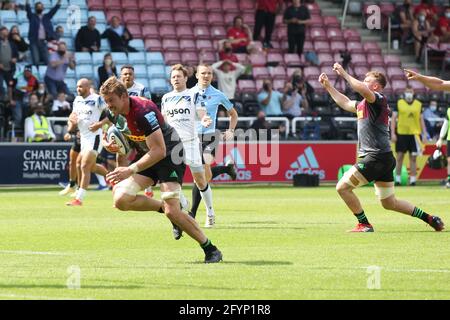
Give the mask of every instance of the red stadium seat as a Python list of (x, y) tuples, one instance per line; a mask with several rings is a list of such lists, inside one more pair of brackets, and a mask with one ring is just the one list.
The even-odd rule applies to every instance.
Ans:
[(220, 40), (225, 39), (227, 34), (225, 28), (222, 26), (212, 26), (210, 29), (211, 33), (211, 37), (215, 40)]
[(106, 18), (109, 24), (111, 21), (112, 17), (116, 16), (120, 18), (122, 21), (122, 11), (116, 10), (107, 10), (106, 13)]
[(218, 61), (218, 59), (215, 52), (207, 51), (202, 54), (201, 57), (202, 62), (209, 64), (212, 64)]
[(174, 17), (174, 22), (178, 25), (192, 25), (191, 18), (191, 16), (189, 12), (185, 12), (181, 11), (182, 12), (175, 12)]
[(196, 40), (196, 46), (198, 50), (214, 50), (212, 43), (210, 40)]
[(243, 19), (244, 23), (250, 26), (251, 27), (253, 27), (255, 23), (255, 16), (254, 12), (250, 13), (246, 13), (242, 14)]
[[(188, 3), (188, 1), (184, 0), (172, 0), (172, 6), (174, 11), (179, 12), (189, 12), (190, 10)], [(175, 21), (177, 21), (176, 19)]]
[(206, 1), (206, 9), (208, 12), (221, 13), (223, 12), (221, 1)]
[(184, 52), (184, 50), (181, 54), (181, 61), (183, 64), (190, 65), (198, 65), (199, 61), (198, 54), (195, 52), (192, 51), (188, 52)]
[(181, 48), (185, 51), (197, 51), (195, 40), (187, 39), (180, 39), (179, 43)]
[(238, 53), (234, 55), (237, 57), (239, 63), (242, 64), (248, 64), (250, 63), (249, 60), (248, 54), (242, 53)]
[(265, 55), (261, 54), (251, 54), (253, 55), (249, 55), (249, 60), (253, 67), (254, 66), (259, 67), (263, 66), (265, 67), (267, 63), (267, 59)]
[(122, 6), (120, 0), (104, 0), (104, 8), (107, 8), (109, 10), (121, 10), (122, 8)]
[(381, 54), (368, 54), (367, 56), (367, 60), (371, 67), (384, 67), (385, 65), (383, 57)]
[(392, 67), (387, 67), (387, 74), (390, 80), (403, 80), (406, 78), (403, 69), (402, 69), (397, 66), (390, 66)]
[(358, 66), (354, 67), (354, 73), (358, 79), (362, 80), (365, 76), (368, 71), (369, 73), (369, 68), (366, 66)]
[(322, 73), (323, 73), (327, 74), (328, 78), (333, 81), (337, 79), (338, 77), (338, 76), (334, 70), (333, 70), (331, 66), (325, 66), (320, 68), (320, 73), (314, 80), (316, 80), (317, 81), (320, 74)]
[(169, 0), (154, 0), (155, 2), (155, 8), (159, 9), (157, 10), (171, 11), (175, 8), (172, 7), (172, 2)]
[(347, 49), (351, 54), (358, 53), (364, 53), (364, 49), (361, 43), (362, 42), (351, 41), (353, 42), (347, 42)]
[(384, 55), (383, 58), (386, 66), (389, 67), (393, 66), (400, 67), (401, 65), (401, 63), (400, 56), (396, 55)]
[(238, 86), (237, 84), (238, 90), (239, 92), (244, 93), (256, 93), (257, 91), (255, 82), (252, 80), (238, 80)]
[(138, 0), (138, 6), (141, 10), (145, 10), (145, 11), (149, 10), (153, 10), (155, 9), (155, 5), (154, 0)]
[(378, 66), (374, 65), (376, 66), (371, 66), (370, 69), (370, 71), (377, 71), (385, 75), (386, 76), (387, 76), (387, 72), (385, 68), (381, 66)]
[(321, 67), (322, 66), (326, 66), (330, 67), (334, 64), (335, 60), (333, 56), (329, 53), (319, 53), (318, 55), (318, 59)]
[(225, 24), (224, 19), (224, 15), (221, 13), (217, 13), (213, 12), (208, 14), (207, 19), (210, 26), (217, 26), (224, 27)]
[(344, 41), (344, 38), (342, 30), (337, 28), (328, 28), (326, 33), (329, 41)]
[(317, 77), (317, 79), (314, 80), (316, 81), (312, 81), (308, 82), (313, 88), (315, 94), (324, 95), (328, 93), (326, 91), (319, 82)]
[(408, 84), (413, 88), (415, 93), (421, 94), (425, 94), (427, 93), (427, 89), (421, 82), (415, 81), (410, 81)]
[(255, 1), (247, 0), (240, 0), (239, 3), (239, 8), (242, 13), (248, 13), (246, 12), (252, 13), (253, 13), (253, 15), (256, 10)]
[(330, 42), (330, 50), (335, 53), (339, 52), (347, 50), (346, 49), (346, 47), (345, 42), (341, 41), (334, 41)]
[(176, 29), (176, 34), (179, 39), (195, 39), (195, 36), (192, 27), (189, 25), (178, 25)]
[(381, 49), (378, 44), (378, 42), (372, 41), (367, 41), (369, 42), (364, 42), (363, 45), (364, 51), (367, 53), (365, 54), (374, 53), (381, 53)]
[(291, 67), (286, 69), (286, 74), (288, 79), (292, 78), (293, 73), (297, 71), (297, 70), (301, 70), (299, 68), (295, 68)]
[(132, 23), (139, 24), (140, 22), (139, 11), (135, 10), (136, 11), (133, 11), (128, 10), (123, 12), (123, 17), (122, 15), (123, 20), (126, 24), (128, 27), (128, 24), (134, 24)]
[(163, 49), (162, 46), (161, 42), (159, 39), (155, 39), (149, 38), (144, 40), (146, 50), (149, 51), (160, 51)]
[(142, 28), (142, 34), (145, 40), (146, 39), (159, 39), (160, 37), (158, 29), (156, 24), (150, 24), (148, 25), (144, 25)]
[(287, 36), (287, 27), (283, 26), (284, 27), (279, 27), (275, 29), (275, 35), (272, 37), (274, 38), (278, 40), (278, 41), (287, 42), (288, 37)]
[(164, 24), (165, 25), (160, 25), (158, 29), (159, 30), (159, 34), (162, 39), (176, 39), (178, 38), (176, 30), (174, 25)]
[(322, 28), (311, 28), (310, 35), (312, 40), (315, 41), (328, 41), (326, 30)]
[(196, 11), (198, 12), (193, 12), (190, 16), (192, 25), (208, 25), (208, 21), (206, 17), (205, 18), (205, 13), (200, 11)]
[(353, 67), (360, 66), (367, 66), (368, 64), (368, 62), (366, 58), (366, 55), (358, 53), (354, 53), (356, 54), (352, 54), (351, 57), (352, 58), (351, 63)]
[(222, 8), (224, 12), (228, 13), (236, 14), (240, 13), (239, 4), (238, 0), (226, 0), (228, 1), (223, 1)]
[(315, 3), (309, 3), (305, 5), (308, 7), (308, 8), (311, 15), (320, 15), (321, 13), (321, 12), (320, 8), (318, 4), (314, 2)]
[(302, 63), (298, 54), (294, 53), (287, 53), (285, 54), (284, 55), (284, 61), (287, 67), (295, 67), (302, 66)]
[(320, 53), (327, 53), (331, 52), (329, 43), (326, 41), (315, 41), (314, 44), (314, 50), (317, 54)]
[(135, 10), (135, 11), (139, 10), (139, 8), (137, 0), (122, 0), (121, 3), (122, 9), (127, 10)]
[(275, 64), (276, 63), (283, 65), (284, 65), (283, 55), (281, 53), (277, 53), (269, 52), (267, 55), (267, 63)]
[(154, 11), (141, 11), (139, 15), (140, 17), (140, 22), (143, 24), (147, 24), (151, 23), (155, 24), (157, 23), (156, 19), (156, 15)]
[(313, 28), (314, 27), (318, 27), (322, 28), (324, 25), (322, 16), (318, 15), (311, 15), (311, 21), (309, 27)]
[(193, 29), (195, 38), (198, 39), (203, 39), (207, 40), (211, 38), (209, 27), (204, 25), (195, 25)]
[(278, 67), (273, 67), (269, 68), (269, 72), (270, 76), (274, 79), (281, 79), (283, 80), (287, 78), (286, 71), (284, 67), (282, 66), (276, 66)]
[(170, 23), (170, 24), (174, 23), (174, 18), (172, 12), (166, 11), (161, 11), (157, 13), (157, 22), (161, 24)]
[(256, 80), (261, 80), (270, 79), (271, 77), (266, 67), (253, 67), (252, 71), (253, 77)]
[(104, 11), (104, 4), (103, 0), (89, 0), (87, 1), (88, 7), (88, 9), (92, 11)]
[(284, 88), (287, 81), (284, 79), (274, 79), (273, 82), (273, 87), (274, 89), (279, 91), (281, 92)]
[(162, 46), (164, 51), (168, 51), (179, 50), (180, 48), (178, 40), (174, 39), (163, 39), (162, 42)]
[(205, 13), (205, 1), (203, 0), (190, 0), (189, 2), (189, 6), (192, 12), (200, 12)]
[(164, 60), (167, 65), (173, 65), (181, 62), (181, 57), (179, 52), (165, 52), (164, 55)]
[(405, 80), (394, 80), (390, 82), (391, 86), (391, 87), (394, 93), (398, 95), (399, 94), (403, 94), (406, 89), (407, 85), (407, 81)]
[(128, 24), (127, 27), (129, 31), (132, 35), (134, 38), (138, 38), (139, 39), (143, 38), (143, 36), (140, 24)]
[(306, 80), (317, 80), (319, 77), (321, 73), (320, 69), (319, 68), (314, 66), (309, 66), (311, 67), (305, 67), (303, 73), (304, 76)]
[(346, 41), (361, 41), (361, 37), (359, 33), (356, 29), (345, 29), (344, 31), (343, 29), (343, 34)]
[(335, 28), (339, 28), (341, 27), (341, 23), (336, 16), (324, 16), (323, 19), (324, 25), (328, 27), (328, 28), (332, 27)]

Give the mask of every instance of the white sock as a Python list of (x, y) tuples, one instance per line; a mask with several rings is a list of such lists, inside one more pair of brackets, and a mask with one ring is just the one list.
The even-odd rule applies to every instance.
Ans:
[(401, 183), (401, 176), (400, 175), (396, 175), (396, 182)]
[(415, 183), (416, 181), (416, 176), (411, 176), (410, 179), (410, 183)]
[(209, 216), (213, 216), (215, 215), (213, 207), (212, 191), (210, 185), (208, 184), (205, 191), (200, 191), (202, 199), (204, 200), (206, 208), (207, 214)]
[(77, 191), (76, 195), (76, 199), (81, 200), (79, 201), (83, 201), (84, 198), (86, 194), (86, 190), (81, 188), (80, 187)]
[(189, 203), (187, 199), (182, 191), (180, 191), (180, 203), (183, 209), (184, 210), (188, 210)]
[(107, 186), (106, 182), (105, 177), (101, 175), (96, 173), (95, 175), (99, 183), (99, 185), (103, 186), (103, 187)]

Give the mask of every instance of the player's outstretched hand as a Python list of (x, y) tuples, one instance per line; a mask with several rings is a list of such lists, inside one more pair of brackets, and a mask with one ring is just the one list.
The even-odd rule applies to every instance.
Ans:
[(107, 174), (106, 176), (106, 180), (111, 182), (114, 184), (116, 184), (126, 179), (132, 175), (133, 175), (133, 173), (132, 169), (129, 168), (131, 167), (117, 167), (114, 171)]
[(119, 148), (115, 141), (108, 141), (106, 132), (103, 134), (102, 143), (103, 147), (109, 152), (112, 153), (117, 153), (119, 152)]
[(330, 85), (330, 84), (327, 74), (323, 73), (319, 76), (318, 82), (319, 81), (324, 88), (328, 88)]
[(408, 80), (417, 80), (420, 74), (412, 70), (406, 69), (404, 69), (404, 71)]
[(343, 76), (347, 73), (346, 72), (342, 66), (338, 63), (336, 63), (333, 65), (333, 69), (339, 76)]

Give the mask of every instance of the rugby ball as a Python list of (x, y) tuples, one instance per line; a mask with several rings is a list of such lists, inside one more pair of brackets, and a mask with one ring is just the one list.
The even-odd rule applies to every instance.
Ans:
[(122, 155), (127, 155), (130, 150), (130, 147), (128, 142), (124, 135), (121, 132), (117, 127), (113, 126), (112, 126), (108, 129), (107, 134), (108, 142), (113, 141), (114, 141), (119, 148), (119, 149), (118, 153)]

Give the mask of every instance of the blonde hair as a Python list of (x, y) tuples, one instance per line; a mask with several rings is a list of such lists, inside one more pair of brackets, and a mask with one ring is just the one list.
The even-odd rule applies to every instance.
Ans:
[(376, 81), (380, 84), (382, 88), (386, 88), (385, 87), (387, 83), (387, 82), (386, 78), (384, 74), (378, 71), (368, 71), (370, 72), (366, 73), (366, 77), (369, 76), (370, 76), (374, 77)]
[(171, 74), (174, 71), (182, 71), (184, 76), (184, 77), (188, 77), (188, 72), (186, 68), (181, 64), (177, 64), (173, 65), (171, 69)]
[(127, 90), (124, 84), (114, 76), (108, 78), (103, 84), (100, 89), (100, 94), (103, 96), (111, 94), (115, 94), (120, 97), (124, 96), (122, 95), (124, 94), (128, 95)]

